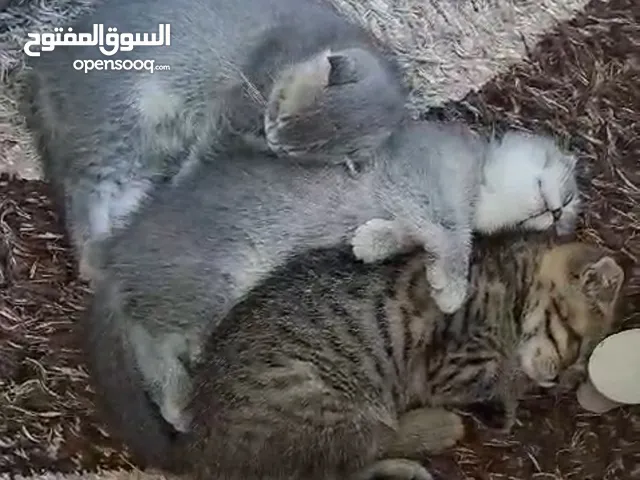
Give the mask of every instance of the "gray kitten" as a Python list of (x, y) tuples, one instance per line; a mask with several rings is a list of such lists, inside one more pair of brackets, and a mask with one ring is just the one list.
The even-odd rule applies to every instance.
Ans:
[[(549, 216), (546, 191), (563, 200), (576, 191), (572, 175), (546, 176), (545, 161), (531, 155), (542, 167), (523, 189), (498, 199), (491, 188), (505, 180), (499, 177), (482, 179), (496, 160), (506, 161), (499, 139), (489, 143), (461, 126), (411, 121), (397, 131), (354, 177), (344, 166), (310, 162), (304, 165), (252, 151), (220, 152), (214, 149), (173, 187), (157, 191), (147, 206), (133, 217), (130, 225), (105, 241), (105, 254), (90, 312), (85, 322), (89, 365), (101, 399), (112, 426), (138, 455), (152, 463), (165, 463), (171, 444), (163, 418), (179, 431), (187, 431), (189, 419), (184, 410), (190, 389), (189, 365), (198, 357), (201, 343), (240, 298), (291, 255), (309, 248), (354, 241), (357, 256), (364, 257), (363, 251), (380, 258), (379, 240), (388, 229), (370, 228), (374, 218), (402, 233), (400, 245), (387, 241), (391, 253), (413, 242), (421, 244), (431, 257), (426, 269), (435, 301), (442, 307), (456, 309), (466, 298), (468, 261), (472, 228), (486, 232), (518, 225), (512, 214), (505, 223), (498, 208), (482, 202), (518, 202), (524, 228), (546, 229), (554, 225), (540, 220)], [(530, 152), (541, 138), (522, 136), (521, 154)], [(556, 150), (556, 163), (566, 157)], [(161, 420), (145, 391), (161, 412)], [(573, 214), (571, 202), (566, 209), (568, 218)], [(478, 211), (494, 214), (476, 217)]]
[(193, 414), (193, 438), (188, 444), (195, 479), (238, 480), (352, 480), (384, 478), (432, 480), (430, 474), (419, 463), (410, 461), (451, 446), (465, 434), (461, 418), (443, 407), (497, 406), (501, 428), (508, 431), (515, 418), (518, 399), (530, 386), (549, 387), (584, 368), (590, 349), (612, 329), (625, 273), (603, 249), (582, 243), (552, 243), (545, 235), (505, 236), (476, 243), (470, 273), (472, 292), (464, 308), (453, 315), (444, 315), (432, 301), (424, 274), (425, 254), (417, 251), (374, 266), (356, 262), (346, 249), (317, 249), (299, 255), (271, 274), (228, 314), (208, 341), (194, 377), (194, 393), (190, 408)]
[[(393, 58), (362, 29), (341, 18), (327, 2), (321, 0), (105, 0), (73, 26), (76, 33), (91, 32), (93, 23), (116, 28), (122, 33), (157, 32), (159, 23), (171, 23), (170, 46), (140, 47), (106, 56), (93, 46), (63, 46), (29, 59), (31, 70), (24, 109), (43, 158), (48, 179), (53, 182), (64, 206), (69, 230), (80, 260), (81, 274), (86, 278), (92, 276), (91, 246), (125, 223), (155, 185), (170, 181), (185, 165), (187, 158), (202, 158), (194, 153), (219, 143), (264, 144), (263, 119), (270, 99), (284, 99), (275, 125), (269, 126), (269, 138), (277, 139), (277, 150), (302, 150), (311, 155), (322, 145), (322, 155), (313, 157), (327, 163), (342, 163), (346, 154), (357, 157), (385, 141), (402, 117), (406, 93)], [(156, 65), (169, 65), (170, 70), (147, 71), (108, 69), (85, 72), (72, 66), (76, 60), (106, 61), (153, 60)], [(244, 179), (242, 184), (251, 189), (251, 179)]]

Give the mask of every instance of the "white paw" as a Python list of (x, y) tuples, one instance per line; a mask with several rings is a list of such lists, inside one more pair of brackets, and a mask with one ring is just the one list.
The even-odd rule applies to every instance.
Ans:
[(435, 262), (427, 267), (427, 278), (431, 288), (434, 290), (443, 290), (449, 282), (449, 277), (446, 272), (441, 262)]
[(427, 279), (431, 287), (431, 296), (440, 310), (444, 313), (450, 314), (455, 312), (462, 307), (467, 298), (469, 286), (466, 278), (456, 278), (447, 274), (443, 268), (439, 267), (437, 263), (432, 267), (427, 267)]
[(180, 408), (176, 403), (172, 402), (167, 399), (163, 403), (160, 409), (164, 419), (173, 426), (175, 430), (183, 433), (188, 432), (191, 422), (191, 418), (185, 408)]
[(100, 271), (97, 267), (93, 265), (90, 259), (90, 253), (88, 247), (85, 247), (82, 252), (78, 261), (78, 275), (81, 280), (88, 283), (93, 286), (95, 286), (95, 283), (99, 278)]
[(393, 221), (380, 219), (372, 219), (357, 228), (351, 241), (353, 252), (356, 258), (366, 263), (373, 263), (390, 257), (399, 250), (399, 236), (396, 231), (398, 227)]

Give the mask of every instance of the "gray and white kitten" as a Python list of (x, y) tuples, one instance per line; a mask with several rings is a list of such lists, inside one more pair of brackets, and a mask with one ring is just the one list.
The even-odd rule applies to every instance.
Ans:
[[(426, 270), (437, 304), (451, 308), (464, 301), (467, 291), (467, 274), (472, 230), (491, 231), (523, 224), (525, 228), (546, 229), (553, 225), (541, 220), (549, 215), (547, 190), (562, 201), (556, 207), (571, 216), (573, 202), (565, 208), (562, 203), (576, 191), (572, 175), (546, 176), (542, 167), (520, 192), (511, 191), (501, 199), (490, 188), (505, 180), (499, 177), (482, 179), (496, 160), (509, 162), (499, 145), (480, 138), (462, 126), (412, 121), (398, 130), (354, 176), (344, 166), (310, 162), (301, 164), (249, 150), (224, 153), (214, 149), (173, 187), (157, 191), (146, 207), (133, 217), (130, 225), (105, 241), (104, 255), (93, 301), (84, 323), (89, 364), (99, 397), (114, 429), (141, 459), (161, 466), (168, 460), (172, 443), (165, 420), (180, 432), (188, 430), (189, 419), (184, 408), (190, 392), (190, 367), (199, 354), (202, 340), (249, 290), (292, 255), (310, 248), (354, 241), (358, 256), (365, 257), (357, 246), (361, 244), (379, 257), (377, 229), (366, 229), (373, 218), (395, 226), (412, 241), (422, 244), (431, 257)], [(520, 218), (503, 221), (498, 207), (482, 204), (486, 202), (516, 202), (522, 209)], [(521, 137), (521, 149), (527, 153), (541, 140), (537, 137)], [(562, 162), (565, 156), (557, 150), (555, 161)], [(478, 210), (496, 215), (475, 217)], [(545, 161), (532, 154), (532, 159), (544, 166)], [(391, 250), (405, 248), (402, 241)]]
[[(170, 181), (196, 152), (221, 142), (250, 143), (261, 136), (264, 145), (263, 118), (270, 97), (294, 99), (295, 119), (289, 115), (286, 100), (276, 125), (269, 127), (269, 137), (278, 139), (279, 147), (290, 152), (299, 148), (311, 154), (322, 145), (321, 162), (343, 163), (345, 153), (357, 157), (385, 141), (402, 117), (406, 93), (394, 59), (361, 28), (340, 17), (327, 1), (317, 0), (106, 0), (72, 26), (75, 32), (91, 32), (93, 23), (116, 28), (122, 33), (156, 32), (160, 23), (171, 23), (170, 45), (120, 50), (108, 57), (92, 46), (60, 46), (31, 59), (24, 109), (43, 158), (46, 176), (54, 185), (63, 203), (72, 240), (77, 250), (83, 277), (91, 277), (91, 246), (127, 222), (129, 216), (156, 185)], [(169, 65), (170, 70), (147, 71), (101, 69), (86, 73), (73, 68), (73, 62), (77, 60), (154, 60), (156, 65)], [(243, 179), (243, 184), (252, 189), (250, 179)], [(308, 125), (322, 126), (310, 131)], [(304, 85), (313, 84), (312, 92)]]

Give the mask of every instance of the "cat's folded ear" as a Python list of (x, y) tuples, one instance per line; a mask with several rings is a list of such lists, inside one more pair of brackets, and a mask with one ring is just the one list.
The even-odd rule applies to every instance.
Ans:
[(580, 286), (584, 294), (592, 300), (604, 314), (611, 314), (619, 298), (621, 288), (623, 284), (625, 276), (622, 267), (610, 256), (604, 256), (594, 262), (588, 263), (584, 268), (579, 275)]
[(370, 57), (371, 53), (356, 48), (337, 52), (326, 51), (316, 56), (305, 64), (306, 68), (303, 70), (305, 75), (315, 78), (315, 82), (309, 82), (316, 85), (325, 87), (338, 86), (358, 82), (364, 75), (362, 62), (357, 61), (359, 57), (365, 58), (366, 56)]
[(330, 73), (329, 71), (327, 86), (337, 86), (352, 83), (356, 83), (360, 78), (362, 72), (359, 72), (356, 60), (352, 57), (346, 54), (332, 54), (327, 57), (327, 59), (330, 65)]

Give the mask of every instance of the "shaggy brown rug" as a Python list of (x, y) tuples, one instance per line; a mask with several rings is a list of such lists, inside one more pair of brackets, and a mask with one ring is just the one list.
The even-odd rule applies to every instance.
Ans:
[[(429, 114), (445, 118), (463, 118), (484, 130), (509, 124), (551, 133), (567, 141), (582, 160), (581, 184), (587, 201), (579, 236), (620, 253), (631, 265), (632, 274), (625, 291), (625, 326), (640, 325), (640, 116), (640, 5), (637, 0), (613, 0), (609, 2), (593, 1), (578, 18), (559, 27), (532, 50), (529, 57), (460, 102), (451, 103)], [(81, 357), (74, 344), (73, 326), (82, 310), (87, 288), (76, 280), (70, 253), (44, 183), (4, 178), (0, 180), (0, 422), (0, 473), (27, 475), (37, 471), (60, 472), (95, 471), (100, 468), (127, 469), (133, 466), (124, 448), (111, 440), (93, 409), (92, 396)], [(427, 459), (438, 480), (629, 480), (640, 477), (640, 406), (627, 407), (599, 416), (581, 412), (572, 396), (554, 397), (530, 397), (520, 412), (520, 422), (512, 436), (499, 436), (474, 427), (463, 444), (445, 454)]]

